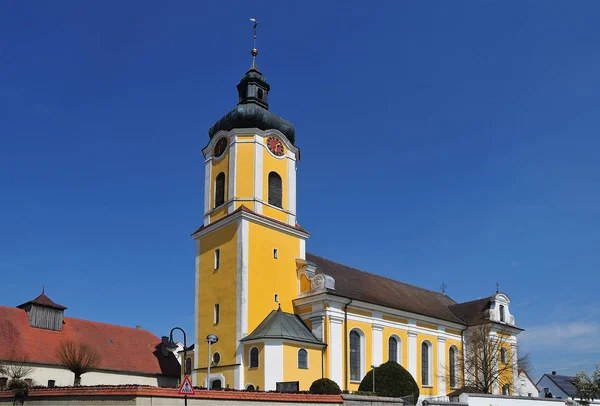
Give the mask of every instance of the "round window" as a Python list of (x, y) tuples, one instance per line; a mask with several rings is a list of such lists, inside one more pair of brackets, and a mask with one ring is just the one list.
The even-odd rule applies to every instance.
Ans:
[(212, 361), (214, 365), (218, 365), (220, 361), (220, 354), (217, 352), (215, 352), (212, 357)]

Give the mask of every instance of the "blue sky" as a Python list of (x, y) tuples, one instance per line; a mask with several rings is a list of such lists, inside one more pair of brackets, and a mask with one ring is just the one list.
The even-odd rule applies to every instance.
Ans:
[(67, 306), (69, 316), (131, 326), (139, 324), (160, 336), (176, 325), (193, 330), (194, 244), (189, 235), (203, 222), (203, 148), (208, 141), (207, 128), (237, 103), (235, 86), (250, 65), (251, 17), (260, 18), (259, 65), (271, 85), (270, 109), (296, 124), (297, 144), (303, 151), (298, 170), (298, 220), (312, 234), (306, 249), (337, 261), (437, 291), (444, 280), (449, 296), (461, 302), (493, 294), (497, 280), (512, 300), (512, 311), (523, 328), (522, 351), (531, 351), (536, 377), (552, 370), (570, 374), (600, 361), (600, 301), (597, 296), (600, 264), (600, 194), (599, 131), (600, 49), (599, 2), (544, 1), (382, 2), (366, 6), (360, 2), (234, 2), (42, 2), (3, 2), (0, 8), (0, 247), (1, 305), (15, 306), (38, 295), (43, 283), (50, 298)]

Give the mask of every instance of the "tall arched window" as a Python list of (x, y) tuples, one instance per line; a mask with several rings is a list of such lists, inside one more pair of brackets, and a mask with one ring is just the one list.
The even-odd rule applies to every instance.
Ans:
[(431, 373), (431, 363), (430, 344), (427, 340), (422, 343), (421, 363), (422, 381), (422, 386), (431, 386), (431, 381), (430, 377)]
[(349, 335), (350, 341), (350, 380), (355, 381), (361, 381), (361, 365), (362, 361), (361, 336), (356, 330), (352, 330)]
[(449, 372), (450, 388), (454, 388), (458, 386), (457, 377), (457, 366), (458, 362), (457, 361), (458, 355), (456, 347), (452, 346), (449, 350)]
[(393, 336), (389, 338), (388, 343), (388, 357), (389, 361), (394, 361), (398, 363), (399, 363), (398, 354), (398, 340), (394, 337)]
[(259, 364), (259, 351), (257, 347), (253, 347), (250, 349), (249, 356), (250, 360), (249, 367), (252, 368), (258, 368)]
[(506, 348), (501, 348), (500, 353), (500, 358), (502, 363), (508, 363), (508, 352)]
[(187, 357), (185, 360), (185, 363), (184, 374), (187, 375), (191, 374), (192, 368), (192, 361), (191, 357)]
[(298, 368), (301, 369), (308, 369), (308, 351), (302, 348), (298, 350)]
[(499, 318), (501, 322), (505, 322), (505, 310), (503, 305), (500, 305), (499, 308)]
[(222, 172), (216, 176), (215, 183), (215, 208), (221, 206), (225, 201), (225, 174)]
[(268, 203), (274, 206), (282, 208), (282, 180), (279, 174), (275, 172), (270, 172), (268, 176)]

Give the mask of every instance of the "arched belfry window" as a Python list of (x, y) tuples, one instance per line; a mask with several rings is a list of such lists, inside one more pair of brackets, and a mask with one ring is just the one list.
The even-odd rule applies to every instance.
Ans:
[(220, 206), (224, 204), (225, 200), (225, 174), (222, 172), (216, 176), (215, 183), (215, 208)]
[(268, 203), (274, 206), (282, 208), (282, 180), (279, 174), (275, 172), (270, 172), (268, 176)]

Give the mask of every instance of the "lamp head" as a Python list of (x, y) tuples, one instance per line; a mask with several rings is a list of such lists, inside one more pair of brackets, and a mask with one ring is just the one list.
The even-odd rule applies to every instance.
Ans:
[(168, 351), (173, 353), (177, 351), (179, 348), (178, 344), (173, 341), (173, 339), (172, 334), (167, 342), (166, 337), (163, 337), (163, 344), (162, 342), (163, 348), (164, 348)]
[(206, 338), (206, 342), (208, 342), (210, 344), (214, 344), (219, 341), (217, 336), (213, 334), (209, 334)]

